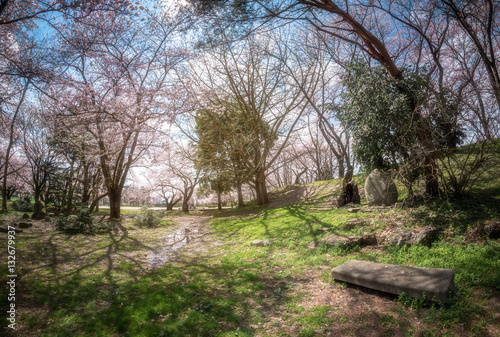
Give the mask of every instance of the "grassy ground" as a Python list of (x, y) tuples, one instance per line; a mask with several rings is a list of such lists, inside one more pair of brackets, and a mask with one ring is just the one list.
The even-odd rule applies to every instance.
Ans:
[[(33, 227), (16, 236), (16, 329), (12, 336), (500, 336), (500, 242), (487, 239), (480, 234), (479, 227), (492, 219), (500, 219), (499, 171), (489, 172), (471, 195), (456, 201), (434, 201), (412, 209), (382, 209), (371, 212), (349, 213), (346, 209), (326, 208), (338, 192), (338, 181), (320, 182), (305, 186), (294, 185), (273, 194), (274, 200), (269, 206), (219, 211), (192, 212), (188, 215), (173, 213), (166, 215), (161, 227), (150, 229), (136, 227), (129, 212), (113, 231), (96, 235), (69, 235), (55, 230), (53, 221), (36, 221)], [(428, 304), (402, 296), (398, 297), (332, 281), (330, 274), (332, 268), (351, 259), (425, 267), (453, 268), (456, 273), (457, 294), (453, 303), (448, 305)], [(307, 246), (329, 234), (381, 233), (392, 228), (420, 228), (430, 223), (441, 229), (439, 238), (431, 246), (391, 247), (377, 246), (344, 250), (320, 245), (313, 251)], [(346, 231), (342, 226), (351, 218), (368, 218), (369, 225)], [(178, 237), (184, 243), (186, 232), (190, 235), (190, 243), (172, 252), (172, 239)], [(7, 223), (20, 221), (21, 214), (10, 213), (1, 217)], [(250, 245), (254, 239), (269, 239), (273, 244), (263, 247)], [(1, 281), (6, 290), (6, 264), (2, 262), (0, 271)], [(7, 299), (2, 296), (1, 309), (6, 311)], [(7, 262), (6, 251), (2, 247), (0, 258)], [(3, 329), (9, 323), (2, 317), (0, 323)], [(299, 194), (302, 201), (298, 203), (284, 202), (296, 200)]]

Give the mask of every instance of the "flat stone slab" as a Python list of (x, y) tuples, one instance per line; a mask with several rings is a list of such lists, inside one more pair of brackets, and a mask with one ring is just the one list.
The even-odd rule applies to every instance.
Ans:
[(332, 275), (333, 279), (350, 283), (373, 289), (398, 295), (404, 292), (411, 297), (422, 298), (423, 291), (427, 299), (443, 302), (447, 302), (449, 292), (453, 289), (454, 283), (454, 270), (448, 269), (411, 267), (352, 260), (332, 269)]

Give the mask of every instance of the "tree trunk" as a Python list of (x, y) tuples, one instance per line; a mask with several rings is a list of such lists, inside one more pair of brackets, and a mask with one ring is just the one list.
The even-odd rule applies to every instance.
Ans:
[(244, 207), (246, 206), (243, 199), (242, 184), (240, 183), (239, 182), (237, 186), (238, 202), (238, 207)]
[(35, 183), (34, 196), (35, 203), (38, 200), (40, 200), (42, 195), (42, 191), (40, 187)]
[(339, 167), (338, 168), (339, 174), (339, 178), (344, 178), (345, 174), (344, 167), (344, 161), (343, 156), (342, 158), (338, 158), (338, 163)]
[(429, 196), (434, 197), (439, 197), (439, 187), (438, 176), (435, 159), (428, 153), (424, 153), (424, 173), (426, 185), (426, 192)]
[(419, 142), (421, 146), (423, 159), (423, 166), (424, 176), (426, 184), (426, 192), (429, 196), (434, 197), (439, 197), (439, 186), (437, 169), (433, 146), (432, 141), (429, 134), (429, 128), (426, 124), (421, 114), (417, 113), (416, 117), (418, 122), (417, 129), (418, 136)]
[(296, 175), (296, 180), (295, 178), (294, 184), (300, 184), (300, 177), (307, 172), (308, 168), (305, 168), (304, 170), (300, 172)]
[(218, 210), (220, 211), (222, 210), (221, 195), (220, 191), (217, 191), (217, 198)]
[(68, 181), (68, 185), (66, 201), (67, 203), (66, 208), (65, 215), (68, 216), (72, 213), (74, 185), (73, 183), (74, 167), (74, 160), (71, 164)]
[(99, 201), (103, 198), (107, 196), (108, 195), (107, 193), (100, 196), (96, 196), (89, 208), (89, 212), (91, 212), (92, 214), (93, 211), (98, 212), (99, 210)]
[(84, 163), (83, 166), (83, 181), (82, 183), (83, 187), (81, 203), (86, 205), (89, 203), (91, 195), (91, 190), (90, 185), (91, 175), (89, 171), (89, 169), (90, 165), (88, 163)]
[(166, 206), (166, 210), (168, 211), (172, 211), (173, 209), (173, 199), (171, 203), (168, 198), (165, 198)]
[(175, 194), (169, 201), (169, 199), (165, 197), (165, 198), (166, 203), (167, 211), (172, 211), (174, 206), (179, 202), (180, 202), (181, 198), (179, 198), (175, 199)]
[(121, 194), (114, 191), (109, 193), (108, 194), (110, 202), (110, 218), (115, 219), (120, 219), (121, 211), (120, 207), (121, 201)]
[(4, 162), (4, 169), (2, 191), (2, 211), (7, 212), (7, 180), (9, 164), (10, 156), (10, 152), (14, 143), (14, 129), (17, 116), (21, 106), (23, 102), (27, 91), (30, 84), (30, 80), (28, 80), (25, 85), (20, 100), (13, 117), (10, 125), (9, 136), (9, 140), (6, 151)]
[(256, 180), (255, 186), (255, 190), (257, 195), (257, 205), (261, 206), (266, 204), (270, 202), (269, 201), (267, 191), (265, 175), (262, 169), (260, 169), (257, 173), (255, 178)]
[(7, 200), (10, 201), (12, 196), (13, 196), (14, 192), (15, 194), (16, 188), (14, 187), (11, 187), (7, 188)]
[(413, 204), (415, 198), (414, 197), (413, 184), (412, 182), (408, 182), (406, 183), (406, 187), (408, 194), (408, 199), (411, 204)]
[(189, 209), (188, 200), (183, 200), (182, 207), (182, 212), (188, 213), (189, 211)]

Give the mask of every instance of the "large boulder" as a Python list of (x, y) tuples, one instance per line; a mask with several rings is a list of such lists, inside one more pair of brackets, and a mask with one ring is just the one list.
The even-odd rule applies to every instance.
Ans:
[(377, 169), (370, 173), (365, 183), (365, 194), (369, 205), (391, 205), (397, 202), (398, 196), (398, 192), (396, 186), (389, 173), (385, 173)]

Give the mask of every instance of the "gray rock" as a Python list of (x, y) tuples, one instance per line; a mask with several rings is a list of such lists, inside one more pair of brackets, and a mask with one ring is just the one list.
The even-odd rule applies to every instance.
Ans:
[(364, 246), (373, 245), (377, 245), (377, 239), (375, 234), (371, 233), (364, 233), (361, 239), (361, 244)]
[(437, 227), (432, 226), (428, 226), (421, 231), (417, 233), (414, 233), (413, 238), (413, 244), (418, 244), (429, 245), (431, 242), (433, 238), (438, 231)]
[(496, 239), (500, 238), (500, 221), (495, 221), (485, 225), (483, 230), (486, 235), (490, 238), (492, 239)]
[(318, 242), (316, 241), (312, 241), (307, 245), (308, 249), (313, 250), (316, 248), (317, 248), (318, 244)]
[(343, 229), (344, 230), (351, 230), (359, 226), (364, 226), (370, 223), (368, 219), (350, 219), (344, 224)]
[(376, 169), (370, 173), (366, 180), (365, 185), (365, 192), (367, 201), (369, 205), (391, 205), (397, 202), (398, 192), (395, 184), (389, 174)]
[(413, 242), (413, 232), (406, 230), (401, 229), (397, 229), (387, 237), (385, 242), (387, 245), (396, 246), (411, 245)]
[(256, 246), (268, 246), (272, 245), (272, 241), (271, 240), (263, 239), (258, 239), (260, 240), (255, 240), (250, 243), (251, 245)]
[(376, 245), (377, 241), (376, 235), (371, 233), (366, 233), (361, 236), (354, 236), (330, 235), (326, 236), (318, 241), (313, 241), (308, 244), (308, 249), (314, 249), (320, 244), (331, 246), (339, 246), (343, 248), (352, 247), (357, 245), (361, 246)]
[(18, 223), (16, 227), (26, 229), (26, 228), (30, 228), (34, 225), (31, 223), (25, 222), (21, 222), (19, 223)]
[(340, 246), (344, 248), (348, 247), (352, 247), (361, 244), (361, 239), (363, 239), (359, 236), (349, 236), (333, 235), (334, 234), (326, 236), (319, 241), (320, 244), (324, 244), (330, 246)]

